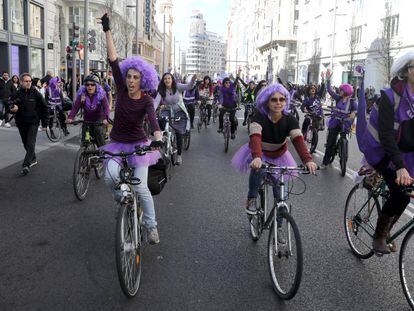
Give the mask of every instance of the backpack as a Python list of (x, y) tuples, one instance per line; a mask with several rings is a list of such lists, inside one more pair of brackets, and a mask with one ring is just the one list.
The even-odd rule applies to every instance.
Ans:
[(158, 195), (163, 189), (169, 178), (168, 173), (170, 169), (171, 163), (168, 157), (164, 157), (163, 153), (161, 157), (156, 164), (149, 166), (148, 171), (148, 177), (147, 184), (148, 182), (148, 187), (152, 195)]

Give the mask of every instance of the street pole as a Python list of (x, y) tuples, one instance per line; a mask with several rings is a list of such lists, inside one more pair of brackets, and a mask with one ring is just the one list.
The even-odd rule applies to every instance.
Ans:
[(72, 55), (72, 99), (75, 100), (76, 96), (76, 85), (77, 87), (76, 71), (77, 67), (76, 62), (76, 48), (74, 45)]
[(178, 64), (179, 68), (178, 66), (178, 70), (181, 76), (182, 73), (181, 72), (181, 47), (179, 44), (179, 51)]
[(89, 54), (88, 34), (88, 18), (89, 6), (89, 2), (88, 0), (84, 0), (84, 74), (85, 76), (89, 74), (89, 57), (88, 52)]
[(332, 37), (332, 41), (331, 58), (331, 69), (333, 72), (333, 66), (334, 48), (335, 41), (336, 23), (337, 1), (338, 0), (335, 0), (334, 15), (334, 21)]
[(162, 70), (163, 70), (162, 75), (165, 73), (165, 23), (166, 25), (165, 18), (165, 13), (164, 11), (163, 18), (163, 53)]
[(249, 48), (248, 50), (249, 45), (249, 41), (247, 39), (246, 48), (246, 71), (245, 78), (246, 80), (248, 79), (249, 69), (248, 58), (248, 54)]
[(139, 0), (136, 0), (136, 55), (139, 55), (138, 43), (139, 29)]
[(173, 62), (174, 74), (176, 71), (176, 64), (175, 66), (176, 62), (175, 64), (176, 53), (176, 49), (175, 51), (176, 45), (176, 40), (174, 35), (174, 42), (173, 51), (174, 59), (173, 57)]
[(271, 21), (271, 30), (270, 45), (270, 49), (269, 66), (269, 71), (271, 78), (270, 76), (271, 81), (270, 81), (272, 84), (273, 80), (273, 61), (272, 57), (273, 41), (273, 18)]
[(235, 65), (236, 69), (235, 67), (236, 76), (238, 72), (237, 73), (238, 67), (237, 68), (238, 64), (238, 48), (236, 48), (236, 58)]

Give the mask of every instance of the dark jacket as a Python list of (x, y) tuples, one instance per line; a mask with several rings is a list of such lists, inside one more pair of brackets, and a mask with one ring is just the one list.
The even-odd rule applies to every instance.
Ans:
[(5, 81), (0, 77), (0, 100), (8, 100), (11, 94), (11, 85), (12, 83), (10, 78), (7, 82)]
[(42, 127), (46, 127), (48, 119), (48, 108), (46, 104), (45, 100), (41, 94), (33, 87), (27, 90), (20, 88), (16, 93), (12, 95), (11, 100), (12, 104), (18, 105), (18, 110), (15, 116), (17, 127), (21, 124), (39, 124), (39, 121), (41, 121)]

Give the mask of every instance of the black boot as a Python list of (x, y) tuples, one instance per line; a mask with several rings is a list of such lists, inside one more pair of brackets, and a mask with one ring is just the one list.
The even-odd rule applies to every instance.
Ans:
[(390, 252), (386, 242), (387, 236), (389, 232), (390, 227), (394, 217), (390, 217), (382, 213), (380, 213), (378, 218), (376, 227), (373, 239), (373, 249), (376, 253), (385, 254), (389, 254)]

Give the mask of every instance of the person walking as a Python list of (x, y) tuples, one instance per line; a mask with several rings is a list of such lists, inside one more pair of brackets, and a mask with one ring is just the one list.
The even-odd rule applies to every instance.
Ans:
[(9, 78), (9, 73), (5, 70), (0, 78), (0, 125), (1, 127), (4, 123), (4, 126), (9, 128), (11, 126), (8, 121), (9, 119), (9, 114), (8, 101), (11, 94), (10, 93), (11, 89), (10, 85), (12, 84), (11, 80)]
[(35, 87), (32, 87), (32, 76), (26, 72), (21, 75), (21, 86), (11, 97), (10, 111), (15, 114), (16, 125), (17, 125), (26, 153), (23, 163), (22, 175), (27, 175), (29, 172), (31, 167), (37, 164), (35, 151), (35, 147), (39, 123), (40, 121), (44, 132), (46, 129), (48, 118), (48, 109), (45, 100)]

